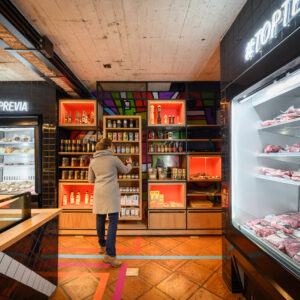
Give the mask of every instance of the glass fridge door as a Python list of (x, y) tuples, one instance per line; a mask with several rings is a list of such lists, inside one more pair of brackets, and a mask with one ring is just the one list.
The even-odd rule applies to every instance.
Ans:
[(246, 98), (241, 95), (232, 100), (231, 120), (231, 211), (233, 225), (293, 273), (300, 278), (300, 71), (299, 69)]
[(35, 127), (25, 127), (0, 127), (0, 193), (5, 194), (18, 193), (28, 191), (35, 195), (36, 192), (35, 179), (35, 170), (36, 166), (35, 161)]

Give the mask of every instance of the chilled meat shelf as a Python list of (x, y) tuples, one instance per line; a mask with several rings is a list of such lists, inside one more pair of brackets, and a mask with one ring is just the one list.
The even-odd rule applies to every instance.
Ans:
[(285, 162), (297, 163), (300, 164), (300, 152), (296, 152), (292, 153), (293, 152), (285, 152), (283, 153), (267, 153), (269, 154), (263, 153), (258, 155), (259, 158), (266, 158), (279, 160)]
[(273, 182), (277, 182), (286, 184), (295, 185), (300, 187), (300, 181), (296, 181), (289, 179), (282, 178), (278, 177), (263, 175), (257, 175), (257, 177), (256, 178), (269, 181)]
[(247, 237), (252, 240), (252, 241), (268, 251), (269, 254), (276, 260), (285, 265), (299, 277), (300, 277), (300, 264), (291, 259), (288, 255), (266, 241), (263, 238), (256, 236), (255, 232), (248, 227), (247, 225), (238, 223), (237, 221), (233, 221), (234, 225), (238, 228), (239, 228), (242, 233), (246, 234)]
[(259, 127), (259, 131), (285, 135), (297, 137), (300, 137), (300, 118), (296, 118), (298, 119), (289, 120), (291, 121), (282, 122), (275, 124), (263, 127)]

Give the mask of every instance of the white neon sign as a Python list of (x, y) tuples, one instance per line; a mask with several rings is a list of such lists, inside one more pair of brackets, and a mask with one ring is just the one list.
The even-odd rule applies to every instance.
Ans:
[(285, 0), (279, 9), (276, 10), (273, 14), (271, 20), (266, 21), (264, 24), (251, 39), (247, 44), (245, 50), (245, 60), (248, 61), (252, 59), (268, 42), (277, 37), (277, 35), (283, 27), (287, 27), (290, 23), (290, 21), (300, 13), (300, 0)]
[(27, 112), (28, 110), (28, 102), (24, 101), (0, 101), (0, 112)]

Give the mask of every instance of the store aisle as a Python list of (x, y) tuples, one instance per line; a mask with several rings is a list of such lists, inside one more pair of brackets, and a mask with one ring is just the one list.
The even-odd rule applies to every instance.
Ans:
[[(197, 238), (183, 237), (117, 237), (117, 251), (124, 264), (120, 269), (113, 269), (103, 263), (98, 251), (97, 237), (76, 237), (60, 236), (59, 241), (59, 286), (50, 300), (73, 299), (115, 299), (140, 299), (144, 300), (151, 299), (215, 299), (245, 299), (240, 295), (231, 295), (222, 279), (221, 254), (221, 237), (201, 237)], [(163, 259), (157, 259), (161, 256), (167, 256)], [(133, 273), (138, 271), (138, 277)]]

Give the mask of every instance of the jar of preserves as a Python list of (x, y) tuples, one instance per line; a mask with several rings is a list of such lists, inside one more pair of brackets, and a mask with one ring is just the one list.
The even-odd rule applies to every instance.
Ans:
[(129, 141), (134, 141), (134, 136), (133, 132), (129, 132)]
[(122, 132), (118, 132), (118, 141), (122, 141), (123, 140), (123, 136)]
[(80, 180), (81, 176), (80, 170), (75, 170), (74, 177), (75, 180)]
[(135, 153), (135, 147), (132, 145), (130, 149), (130, 153), (133, 154)]
[(68, 177), (69, 180), (74, 180), (74, 175), (75, 177), (74, 170), (69, 170), (69, 177), (68, 175), (69, 179)]
[(62, 173), (62, 180), (66, 180), (69, 179), (69, 175), (68, 177), (69, 174), (67, 170), (63, 170)]
[(62, 160), (62, 166), (65, 167), (70, 166), (70, 161), (68, 157), (63, 157)]
[(71, 166), (73, 167), (77, 166), (77, 161), (79, 160), (75, 157), (72, 157), (71, 160)]

